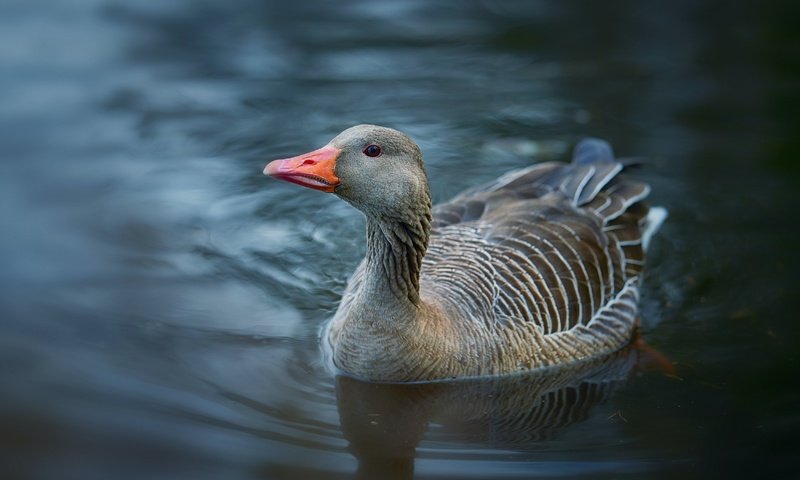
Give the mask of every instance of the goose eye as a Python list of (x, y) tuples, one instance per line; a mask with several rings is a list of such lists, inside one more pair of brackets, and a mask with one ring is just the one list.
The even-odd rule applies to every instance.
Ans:
[(375, 157), (379, 156), (382, 152), (381, 148), (378, 145), (372, 144), (366, 147), (363, 151), (364, 154), (370, 157)]

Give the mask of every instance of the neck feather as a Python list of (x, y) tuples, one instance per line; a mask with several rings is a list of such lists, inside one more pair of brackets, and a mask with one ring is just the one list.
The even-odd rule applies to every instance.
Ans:
[(400, 215), (384, 216), (367, 216), (367, 281), (377, 283), (399, 300), (407, 300), (417, 307), (419, 304), (419, 280), (421, 264), (428, 245), (431, 226), (431, 203), (428, 195), (424, 201)]

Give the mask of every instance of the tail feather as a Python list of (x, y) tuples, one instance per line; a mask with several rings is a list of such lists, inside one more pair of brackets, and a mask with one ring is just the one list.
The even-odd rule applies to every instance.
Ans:
[(635, 269), (640, 269), (641, 261), (651, 238), (666, 217), (666, 210), (659, 207), (649, 208), (643, 201), (651, 191), (648, 185), (619, 174), (624, 170), (641, 164), (638, 158), (615, 159), (611, 146), (601, 139), (587, 138), (578, 143), (574, 151), (572, 162), (568, 164), (554, 162), (542, 163), (509, 173), (492, 182), (468, 190), (447, 203), (438, 205), (434, 209), (434, 226), (438, 228), (454, 224), (478, 219), (490, 214), (497, 206), (502, 207), (511, 199), (526, 199), (542, 197), (553, 192), (559, 192), (568, 198), (573, 206), (594, 214), (601, 222), (602, 227), (619, 250), (620, 260)]
[(623, 168), (623, 165), (617, 162), (611, 162), (605, 162), (597, 164), (595, 173), (585, 184), (581, 192), (577, 192), (576, 205), (582, 205), (592, 200)]
[(576, 145), (573, 156), (573, 163), (577, 165), (585, 165), (598, 163), (615, 162), (613, 151), (609, 143), (603, 140), (595, 138), (585, 138)]
[(666, 210), (660, 207), (651, 208), (642, 201), (650, 194), (650, 188), (647, 184), (619, 175), (622, 170), (640, 164), (639, 159), (618, 160), (614, 158), (613, 151), (607, 142), (597, 139), (590, 138), (582, 141), (576, 146), (569, 170), (573, 178), (560, 184), (562, 191), (573, 199), (575, 205), (596, 214), (603, 222), (605, 232), (615, 251), (619, 252), (618, 258), (612, 259), (619, 262), (629, 276), (637, 275), (643, 267), (644, 255), (652, 237), (666, 218)]
[(646, 217), (642, 233), (642, 245), (645, 252), (648, 248), (653, 235), (658, 231), (668, 216), (668, 211), (662, 207), (659, 206), (650, 208)]
[(557, 188), (572, 200), (573, 205), (581, 206), (594, 199), (616, 176), (623, 169), (623, 165), (615, 159), (611, 146), (603, 140), (592, 138), (587, 138), (578, 143), (574, 150), (572, 162), (568, 166), (548, 173), (541, 180)]

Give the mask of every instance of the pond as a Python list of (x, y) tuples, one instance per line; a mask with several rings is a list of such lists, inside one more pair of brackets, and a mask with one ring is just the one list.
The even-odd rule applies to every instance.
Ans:
[[(797, 235), (800, 136), (794, 119), (798, 101), (798, 7), (789, 1), (747, 7), (718, 1), (654, 4), (629, 1), (593, 2), (325, 1), (129, 2), (111, 0), (11, 2), (0, 7), (0, 152), (0, 208), (3, 227), (0, 239), (0, 477), (37, 479), (526, 478), (791, 478), (799, 448), (798, 326), (795, 300), (800, 268)], [(435, 203), (507, 171), (545, 160), (563, 160), (582, 136), (606, 137), (619, 155), (640, 157), (644, 164), (634, 175), (653, 185), (652, 202), (671, 212), (650, 250), (641, 304), (642, 339), (671, 363), (674, 373), (632, 348), (573, 370), (489, 380), (423, 385), (372, 385), (334, 376), (322, 361), (318, 331), (335, 310), (348, 276), (366, 251), (361, 214), (334, 197), (266, 178), (260, 173), (266, 162), (318, 148), (343, 129), (358, 122), (388, 125), (410, 134), (424, 151)]]

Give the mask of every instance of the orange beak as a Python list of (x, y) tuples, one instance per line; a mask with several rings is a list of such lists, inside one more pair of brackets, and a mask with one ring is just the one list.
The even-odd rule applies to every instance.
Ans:
[(320, 149), (291, 158), (275, 160), (265, 166), (263, 174), (310, 188), (327, 192), (333, 192), (340, 182), (334, 171), (336, 161), (341, 151), (333, 146), (327, 145)]

